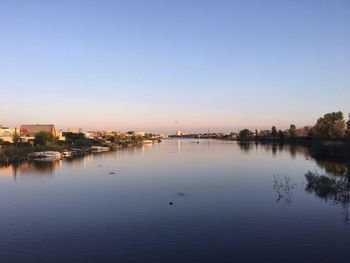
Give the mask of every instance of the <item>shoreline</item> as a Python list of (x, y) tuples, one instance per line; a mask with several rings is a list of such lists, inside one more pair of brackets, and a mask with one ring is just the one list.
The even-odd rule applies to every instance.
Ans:
[[(5, 148), (0, 148), (0, 166), (4, 166), (14, 164), (18, 164), (29, 161), (34, 161), (37, 159), (31, 159), (30, 155), (36, 152), (42, 152), (53, 151), (58, 152), (62, 155), (61, 159), (72, 159), (77, 158), (88, 155), (94, 153), (100, 153), (102, 152), (92, 150), (93, 146), (103, 147), (107, 147), (110, 149), (104, 152), (118, 151), (117, 150), (125, 148), (141, 146), (145, 144), (142, 140), (141, 142), (124, 142), (119, 144), (105, 145), (78, 146), (57, 145), (43, 146), (22, 146), (18, 147), (12, 146)], [(68, 151), (72, 154), (67, 157), (63, 157), (63, 153)], [(153, 141), (153, 143), (160, 142), (158, 141)]]
[[(14, 164), (18, 164), (29, 161), (35, 161), (35, 159), (31, 159), (30, 155), (37, 152), (55, 151), (61, 153), (69, 151), (72, 155), (66, 156), (62, 155), (62, 159), (74, 159), (94, 153), (101, 153), (92, 150), (92, 146), (100, 146), (102, 145), (80, 146), (54, 145), (48, 146), (21, 146), (19, 147), (11, 146), (7, 148), (0, 148), (0, 166), (4, 166)], [(350, 155), (350, 141), (317, 141), (304, 139), (290, 140), (277, 140), (273, 139), (257, 140), (236, 140), (217, 138), (206, 138), (184, 137), (172, 137), (171, 139), (189, 139), (204, 140), (211, 139), (216, 140), (236, 142), (241, 145), (250, 144), (262, 144), (285, 145), (302, 146), (310, 148), (313, 151), (321, 153), (326, 152), (334, 156), (339, 155)], [(109, 148), (108, 152), (115, 151), (131, 147), (141, 146), (145, 144), (142, 140), (137, 142), (125, 142), (117, 144), (107, 145), (103, 146)], [(154, 140), (153, 143), (159, 142), (158, 140)]]

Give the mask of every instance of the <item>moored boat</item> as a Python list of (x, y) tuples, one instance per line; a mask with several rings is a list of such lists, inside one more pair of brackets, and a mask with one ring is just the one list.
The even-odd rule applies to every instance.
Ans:
[(110, 148), (109, 147), (99, 146), (91, 146), (91, 151), (94, 152), (106, 152), (110, 151)]
[(66, 151), (68, 150), (62, 152), (62, 158), (67, 158), (72, 157), (72, 152), (70, 151)]
[(62, 158), (62, 154), (60, 152), (54, 151), (46, 151), (42, 152), (35, 152), (28, 155), (29, 160), (30, 159), (37, 160), (47, 160), (49, 161), (54, 160), (58, 160)]

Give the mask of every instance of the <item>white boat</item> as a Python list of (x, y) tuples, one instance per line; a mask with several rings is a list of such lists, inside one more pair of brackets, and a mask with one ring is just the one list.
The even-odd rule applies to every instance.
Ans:
[(42, 152), (35, 152), (29, 155), (30, 160), (31, 159), (42, 160), (47, 160), (49, 161), (54, 160), (58, 160), (62, 158), (62, 156), (60, 152), (54, 151), (46, 151)]
[(106, 152), (110, 151), (110, 148), (109, 147), (99, 146), (91, 146), (91, 151), (94, 152)]
[(72, 152), (70, 151), (63, 151), (62, 154), (62, 158), (68, 158), (72, 156)]
[(153, 144), (154, 143), (153, 140), (143, 140), (143, 144)]

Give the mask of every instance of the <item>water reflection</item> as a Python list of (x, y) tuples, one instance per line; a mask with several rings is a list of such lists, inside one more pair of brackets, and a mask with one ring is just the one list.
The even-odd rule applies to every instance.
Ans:
[(252, 150), (257, 151), (261, 149), (267, 153), (270, 153), (274, 156), (281, 153), (286, 152), (290, 154), (291, 158), (295, 158), (298, 156), (303, 156), (307, 160), (314, 160), (318, 166), (328, 174), (338, 176), (350, 176), (350, 145), (334, 145), (312, 144), (310, 143), (302, 145), (296, 144), (287, 144), (275, 142), (263, 142), (255, 143), (255, 148), (253, 143), (247, 142), (239, 142), (238, 144), (242, 152), (246, 154), (250, 153)]
[(327, 202), (329, 201), (342, 207), (344, 216), (344, 221), (347, 225), (349, 222), (349, 215), (350, 193), (350, 182), (349, 177), (345, 176), (339, 177), (331, 177), (323, 175), (319, 175), (318, 173), (312, 172), (308, 172), (305, 176), (307, 181), (307, 185), (305, 189), (307, 192), (312, 193), (319, 198)]
[(284, 201), (285, 204), (291, 204), (292, 202), (292, 196), (293, 190), (296, 186), (296, 184), (291, 182), (290, 178), (288, 177), (281, 178), (279, 175), (274, 175), (273, 178), (273, 188), (277, 194), (277, 197), (276, 202)]
[[(302, 145), (248, 143), (244, 144), (213, 140), (174, 140), (141, 148), (128, 148), (108, 153), (87, 155), (83, 158), (62, 161), (58, 163), (29, 163), (18, 166), (4, 167), (8, 171), (16, 170), (17, 184), (10, 178), (0, 178), (0, 236), (2, 262), (35, 262), (41, 259), (48, 261), (68, 262), (72, 257), (81, 261), (112, 262), (169, 262), (169, 255), (174, 255), (172, 262), (227, 262), (234, 258), (239, 262), (324, 262), (350, 262), (346, 250), (350, 240), (350, 228), (343, 224), (340, 210), (344, 212), (344, 221), (349, 222), (348, 211), (349, 207), (348, 158), (326, 150), (327, 154), (315, 152), (315, 147)], [(308, 170), (320, 173), (304, 177)], [(38, 174), (47, 175), (56, 180), (46, 180)], [(185, 247), (184, 257), (175, 257)], [(5, 170), (0, 167), (0, 175)], [(328, 258), (328, 251), (333, 251)], [(293, 257), (285, 257), (292, 253)]]
[[(339, 146), (331, 147), (318, 144), (307, 144), (303, 145), (293, 144), (286, 144), (279, 142), (238, 142), (236, 143), (228, 143), (227, 147), (235, 148), (237, 144), (244, 155), (248, 155), (252, 153), (263, 152), (269, 155), (270, 154), (275, 157), (288, 154), (294, 159), (298, 157), (303, 157), (307, 161), (313, 161), (323, 170), (329, 175), (342, 176), (350, 176), (350, 163), (349, 158), (350, 154), (349, 150), (349, 146), (345, 147)], [(53, 174), (62, 164), (62, 162), (31, 162), (18, 165), (12, 165), (4, 167), (0, 167), (0, 174), (8, 176), (22, 174), (44, 173)], [(124, 155), (128, 157), (148, 151), (144, 146), (138, 147), (129, 147), (121, 149), (116, 152), (105, 153), (101, 154), (93, 154), (71, 159), (66, 159), (62, 161), (66, 166), (77, 167), (86, 165), (87, 162), (98, 159), (108, 159), (115, 158), (116, 155)], [(198, 147), (198, 151), (203, 150), (202, 145), (206, 144), (208, 149), (211, 147), (216, 147), (215, 143), (220, 141), (214, 141), (212, 145), (203, 140), (199, 143), (191, 143), (191, 146), (187, 145), (188, 140), (176, 140), (175, 147), (169, 152), (173, 154), (174, 150), (178, 153), (186, 152), (189, 148)]]
[(15, 179), (17, 176), (28, 175), (34, 175), (43, 176), (49, 175), (49, 176), (53, 174), (62, 166), (62, 161), (60, 160), (56, 160), (58, 161), (34, 161), (11, 165), (0, 167), (1, 175), (6, 176), (13, 176)]
[[(255, 143), (250, 142), (246, 142), (242, 141), (243, 142), (238, 142), (239, 148), (240, 146), (241, 151), (247, 154), (252, 150), (254, 149), (254, 144)], [(255, 144), (255, 146), (257, 146), (257, 144)]]

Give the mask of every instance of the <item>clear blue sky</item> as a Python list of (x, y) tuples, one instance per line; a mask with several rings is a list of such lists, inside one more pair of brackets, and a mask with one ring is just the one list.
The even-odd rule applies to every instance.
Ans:
[(327, 112), (341, 110), (345, 113), (350, 113), (350, 1), (326, 0), (229, 1), (221, 0), (98, 0), (93, 1), (83, 0), (32, 1), (0, 0), (0, 124), (14, 126), (26, 123), (54, 123), (58, 128), (81, 127), (88, 129), (111, 128), (121, 130), (143, 130), (157, 132), (171, 132), (177, 129), (192, 131), (208, 130), (229, 131), (245, 127), (262, 128), (276, 125), (280, 128), (285, 128), (292, 122), (298, 126), (315, 123), (317, 117)]

